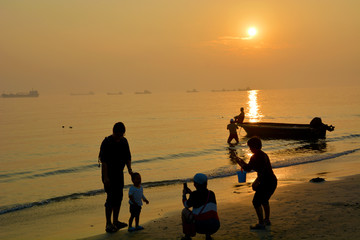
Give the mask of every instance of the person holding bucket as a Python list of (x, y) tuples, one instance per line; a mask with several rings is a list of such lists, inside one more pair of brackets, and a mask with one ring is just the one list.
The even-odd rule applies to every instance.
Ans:
[[(257, 172), (257, 179), (253, 182), (252, 187), (255, 192), (253, 200), (253, 205), (256, 211), (258, 219), (258, 223), (249, 227), (252, 229), (265, 229), (265, 225), (271, 225), (270, 218), (270, 210), (269, 199), (273, 194), (277, 186), (277, 179), (272, 169), (271, 163), (269, 158), (267, 154), (261, 150), (262, 146), (262, 143), (260, 139), (256, 137), (254, 137), (248, 140), (247, 144), (253, 154), (248, 164), (243, 161), (243, 159), (236, 157), (235, 161), (247, 172), (253, 170)], [(265, 219), (263, 216), (263, 208), (265, 213)]]
[(241, 183), (245, 183), (246, 181), (246, 171), (244, 171), (241, 167), (241, 170), (239, 171), (237, 171), (238, 178), (238, 182)]

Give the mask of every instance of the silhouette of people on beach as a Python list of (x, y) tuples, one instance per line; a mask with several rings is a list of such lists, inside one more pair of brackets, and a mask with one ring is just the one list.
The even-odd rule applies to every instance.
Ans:
[[(262, 143), (260, 139), (256, 137), (254, 137), (248, 140), (247, 144), (253, 154), (248, 164), (244, 162), (240, 157), (236, 159), (237, 162), (245, 171), (249, 172), (253, 170), (257, 172), (257, 177), (252, 186), (255, 192), (253, 200), (253, 205), (256, 211), (258, 219), (258, 223), (249, 227), (252, 229), (265, 229), (265, 225), (271, 225), (270, 218), (270, 209), (269, 200), (275, 190), (277, 186), (277, 179), (272, 169), (271, 163), (269, 158), (267, 154), (261, 150), (262, 146)], [(263, 208), (265, 213), (265, 219), (263, 216)]]
[(231, 119), (230, 122), (231, 123), (227, 125), (227, 129), (229, 130), (229, 136), (227, 142), (229, 145), (233, 139), (235, 139), (237, 144), (238, 142), (239, 144), (239, 140), (237, 132), (238, 127), (235, 123), (234, 119)]
[[(182, 212), (182, 220), (183, 232), (185, 235), (181, 240), (189, 240), (198, 233), (206, 235), (206, 239), (212, 239), (211, 235), (217, 232), (220, 226), (219, 218), (217, 212), (217, 206), (216, 199), (215, 195), (213, 191), (207, 189), (207, 176), (201, 173), (197, 173), (193, 179), (196, 190), (192, 191), (188, 188), (186, 183), (184, 183), (183, 196), (183, 200), (184, 208)], [(189, 198), (187, 198), (187, 194), (190, 194)], [(192, 211), (188, 209), (192, 207)]]
[[(130, 213), (131, 215), (129, 219), (129, 226), (128, 231), (131, 232), (141, 230), (145, 229), (141, 226), (139, 224), (140, 215), (142, 207), (142, 201), (143, 201), (147, 204), (149, 204), (149, 202), (146, 198), (143, 193), (143, 189), (141, 185), (141, 175), (136, 172), (131, 175), (132, 183), (133, 181), (133, 186), (130, 187), (128, 195), (129, 195)], [(132, 227), (132, 223), (135, 218), (135, 227)]]
[(245, 116), (244, 109), (242, 106), (240, 109), (240, 114), (234, 117), (236, 125), (237, 124), (243, 123)]
[[(124, 178), (123, 171), (126, 164), (130, 176), (132, 174), (131, 163), (131, 155), (129, 145), (127, 140), (124, 136), (125, 132), (125, 125), (121, 122), (117, 122), (113, 128), (113, 133), (102, 141), (99, 154), (99, 164), (101, 161), (102, 169), (102, 180), (107, 197), (105, 204), (106, 225), (105, 230), (111, 233), (118, 231), (118, 230), (127, 226), (127, 224), (118, 220), (121, 203), (123, 198)], [(113, 221), (111, 221), (111, 216), (113, 217)]]

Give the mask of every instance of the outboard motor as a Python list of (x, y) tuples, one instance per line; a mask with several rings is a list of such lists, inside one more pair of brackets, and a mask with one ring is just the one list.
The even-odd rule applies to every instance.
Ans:
[(318, 128), (323, 126), (323, 124), (321, 118), (317, 117), (316, 117), (312, 119), (310, 123), (310, 126), (313, 128)]
[(310, 127), (317, 129), (324, 128), (329, 131), (333, 131), (335, 127), (331, 125), (329, 126), (323, 123), (322, 122), (321, 118), (317, 117), (316, 117), (312, 119), (310, 123)]

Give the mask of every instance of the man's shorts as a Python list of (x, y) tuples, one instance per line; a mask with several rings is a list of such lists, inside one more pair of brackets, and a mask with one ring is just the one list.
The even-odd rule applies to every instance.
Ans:
[(111, 186), (107, 188), (104, 187), (105, 191), (107, 194), (107, 198), (105, 203), (105, 207), (109, 207), (111, 208), (116, 207), (120, 207), (123, 197), (123, 189), (120, 185), (118, 186)]

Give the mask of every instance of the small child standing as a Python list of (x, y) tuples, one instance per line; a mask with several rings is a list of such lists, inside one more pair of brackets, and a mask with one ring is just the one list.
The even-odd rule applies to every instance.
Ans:
[[(143, 189), (141, 185), (141, 175), (136, 172), (131, 175), (132, 181), (134, 185), (130, 187), (129, 192), (129, 193), (130, 214), (131, 214), (129, 221), (129, 226), (128, 231), (131, 232), (145, 229), (141, 226), (139, 226), (139, 222), (140, 214), (142, 206), (142, 201), (143, 201), (147, 204), (149, 204), (149, 202), (145, 197), (143, 193)], [(135, 228), (131, 226), (135, 217)]]

